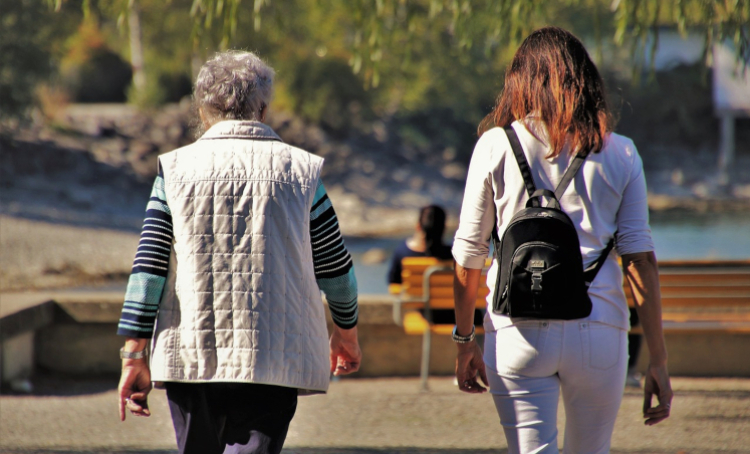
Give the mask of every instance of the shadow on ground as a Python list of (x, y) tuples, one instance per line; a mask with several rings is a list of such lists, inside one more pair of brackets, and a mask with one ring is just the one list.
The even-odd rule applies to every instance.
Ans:
[(498, 450), (453, 449), (451, 448), (442, 449), (436, 448), (411, 448), (407, 447), (399, 448), (366, 448), (348, 447), (346, 448), (289, 448), (283, 450), (283, 454), (434, 454), (504, 454), (508, 451), (504, 449)]
[[(41, 397), (52, 396), (69, 397), (103, 393), (117, 389), (119, 380), (119, 376), (113, 375), (100, 375), (92, 377), (61, 374), (41, 371), (37, 373), (31, 381), (33, 388), (32, 392), (28, 393), (13, 392), (5, 387), (0, 391), (0, 395), (35, 396)], [(63, 453), (69, 451), (50, 451), (48, 452)]]
[[(412, 448), (408, 447), (396, 448), (366, 448), (349, 447), (345, 448), (288, 448), (283, 450), (281, 454), (508, 454), (508, 449), (468, 449), (446, 448)], [(611, 454), (692, 454), (695, 452), (677, 449), (668, 451), (656, 450), (610, 450)], [(710, 451), (701, 451), (701, 454), (746, 454), (748, 451), (734, 450), (714, 450)]]
[[(507, 449), (495, 450), (487, 450), (422, 448), (385, 448), (381, 449), (373, 448), (353, 448), (292, 448), (283, 450), (281, 454), (508, 454)], [(6, 454), (177, 454), (177, 450), (120, 450), (116, 451), (92, 450), (16, 450), (2, 452)], [(611, 454), (688, 454), (684, 450), (674, 451), (612, 450)], [(742, 454), (748, 451), (728, 450), (702, 452), (702, 454)]]

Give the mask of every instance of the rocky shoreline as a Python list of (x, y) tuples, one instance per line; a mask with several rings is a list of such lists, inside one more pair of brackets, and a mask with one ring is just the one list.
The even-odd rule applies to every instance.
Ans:
[[(72, 105), (62, 110), (54, 121), (0, 135), (0, 227), (2, 231), (2, 271), (0, 275), (0, 290), (69, 286), (105, 282), (127, 276), (141, 223), (144, 208), (155, 173), (157, 155), (193, 142), (191, 107), (187, 102), (144, 113), (128, 105)], [(402, 236), (411, 233), (419, 206), (438, 202), (448, 210), (450, 227), (455, 227), (463, 192), (467, 164), (455, 161), (455, 153), (436, 147), (429, 152), (410, 149), (384, 123), (375, 123), (368, 131), (357, 131), (345, 138), (332, 138), (323, 130), (283, 113), (274, 113), (268, 122), (285, 141), (326, 158), (323, 180), (336, 209), (345, 236)], [(731, 185), (724, 184), (704, 170), (712, 165), (710, 152), (677, 160), (682, 166), (674, 167), (674, 156), (645, 160), (649, 189), (649, 206), (653, 211), (717, 212), (748, 211), (750, 207), (750, 156), (738, 155)]]

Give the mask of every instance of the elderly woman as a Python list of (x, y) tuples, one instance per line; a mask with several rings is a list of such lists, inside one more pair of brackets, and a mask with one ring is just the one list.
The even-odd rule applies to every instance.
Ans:
[[(456, 371), (460, 389), (474, 394), (486, 391), (478, 379), (489, 385), (511, 453), (558, 453), (557, 407), (561, 390), (566, 415), (564, 453), (609, 453), (611, 436), (623, 393), (627, 361), (628, 308), (622, 286), (622, 272), (615, 257), (606, 247), (613, 237), (632, 291), (650, 353), (643, 410), (646, 425), (656, 424), (669, 416), (672, 394), (667, 368), (667, 354), (661, 326), (661, 309), (657, 269), (650, 233), (642, 162), (631, 139), (612, 133), (601, 76), (580, 41), (566, 30), (550, 27), (534, 31), (520, 46), (506, 72), (504, 88), (493, 111), (479, 128), (480, 138), (472, 155), (459, 225), (454, 241), (456, 314), (457, 324), (453, 338), (459, 343)], [(580, 266), (586, 269), (601, 256), (601, 268), (582, 298), (590, 300), (588, 316), (582, 312), (574, 317), (541, 318), (509, 316), (510, 307), (491, 303), (511, 297), (504, 290), (496, 301), (496, 283), (502, 274), (496, 257), (488, 273), (489, 310), (484, 322), (486, 335), (484, 353), (473, 339), (472, 313), (482, 269), (494, 229), (502, 236), (516, 213), (527, 205), (530, 197), (524, 180), (532, 179), (540, 188), (555, 189), (573, 160), (583, 164), (559, 199), (559, 204), (571, 221), (580, 243)], [(573, 294), (557, 294), (552, 297), (562, 310), (573, 303)], [(543, 260), (532, 260), (528, 267), (544, 267)], [(522, 156), (527, 164), (522, 178)], [(573, 159), (580, 153), (584, 160)]]
[[(127, 407), (134, 415), (149, 416), (147, 397), (153, 381), (165, 384), (180, 453), (280, 453), (300, 395), (327, 391), (330, 376), (356, 372), (361, 358), (357, 334), (357, 288), (351, 258), (344, 244), (333, 207), (320, 180), (322, 159), (284, 143), (264, 122), (272, 93), (274, 71), (251, 52), (227, 52), (218, 54), (201, 68), (193, 94), (205, 132), (196, 143), (160, 156), (158, 173), (148, 205), (143, 229), (125, 297), (118, 333), (126, 338), (121, 354), (123, 363), (119, 391), (121, 420)], [(329, 343), (320, 289), (326, 296), (335, 326)], [(146, 357), (150, 339), (152, 355)]]

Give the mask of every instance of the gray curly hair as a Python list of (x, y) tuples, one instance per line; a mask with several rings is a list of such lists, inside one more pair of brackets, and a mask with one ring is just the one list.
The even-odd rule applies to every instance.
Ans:
[(219, 52), (202, 66), (195, 83), (194, 100), (196, 107), (200, 108), (211, 124), (223, 120), (261, 120), (260, 115), (261, 110), (269, 104), (273, 90), (274, 70), (267, 65), (257, 56), (251, 52), (235, 51)]

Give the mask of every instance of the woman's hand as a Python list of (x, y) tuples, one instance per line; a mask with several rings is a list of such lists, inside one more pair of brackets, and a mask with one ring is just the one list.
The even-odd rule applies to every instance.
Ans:
[[(653, 252), (622, 254), (622, 263), (624, 274), (629, 283), (646, 342), (649, 349), (650, 359), (644, 387), (645, 391), (643, 410), (646, 425), (654, 425), (669, 417), (673, 396), (667, 366), (667, 351), (663, 333), (662, 322), (661, 300), (657, 260)], [(655, 395), (659, 404), (652, 408), (652, 400)]]
[[(473, 320), (478, 288), (482, 270), (466, 268), (456, 263), (454, 267), (454, 293), (456, 324), (457, 332), (467, 334), (474, 331)], [(474, 339), (467, 343), (457, 343), (458, 351), (456, 362), (456, 375), (460, 390), (469, 393), (484, 393), (487, 389), (479, 384), (477, 377), (488, 387), (482, 351)]]
[(476, 341), (472, 341), (464, 344), (457, 344), (458, 348), (458, 353), (456, 361), (456, 373), (459, 389), (464, 392), (471, 393), (482, 393), (488, 390), (479, 384), (477, 378), (481, 379), (485, 386), (488, 386), (487, 378), (481, 350)]
[[(671, 404), (673, 397), (673, 393), (671, 386), (666, 364), (662, 365), (649, 365), (645, 380), (644, 393), (643, 415), (645, 420), (645, 425), (654, 425), (669, 417), (671, 408)], [(658, 405), (652, 408), (652, 400), (655, 395), (658, 401)]]
[[(120, 382), (118, 387), (119, 411), (121, 421), (124, 421), (126, 417), (126, 409), (136, 416), (150, 416), (150, 411), (148, 405), (147, 397), (152, 388), (150, 372), (148, 361), (146, 357), (138, 359), (122, 359), (122, 370)], [(148, 346), (148, 339), (133, 338), (127, 337), (123, 350), (127, 352), (138, 352), (145, 351)]]
[(361, 363), (362, 353), (358, 341), (358, 332), (356, 326), (350, 329), (343, 329), (335, 325), (330, 340), (330, 372), (335, 376), (347, 375), (358, 371)]
[(136, 416), (150, 416), (147, 397), (152, 388), (150, 375), (150, 371), (146, 358), (142, 359), (124, 359), (123, 363), (121, 379), (118, 387), (119, 393), (119, 411), (121, 421), (124, 421), (126, 416), (126, 409)]

